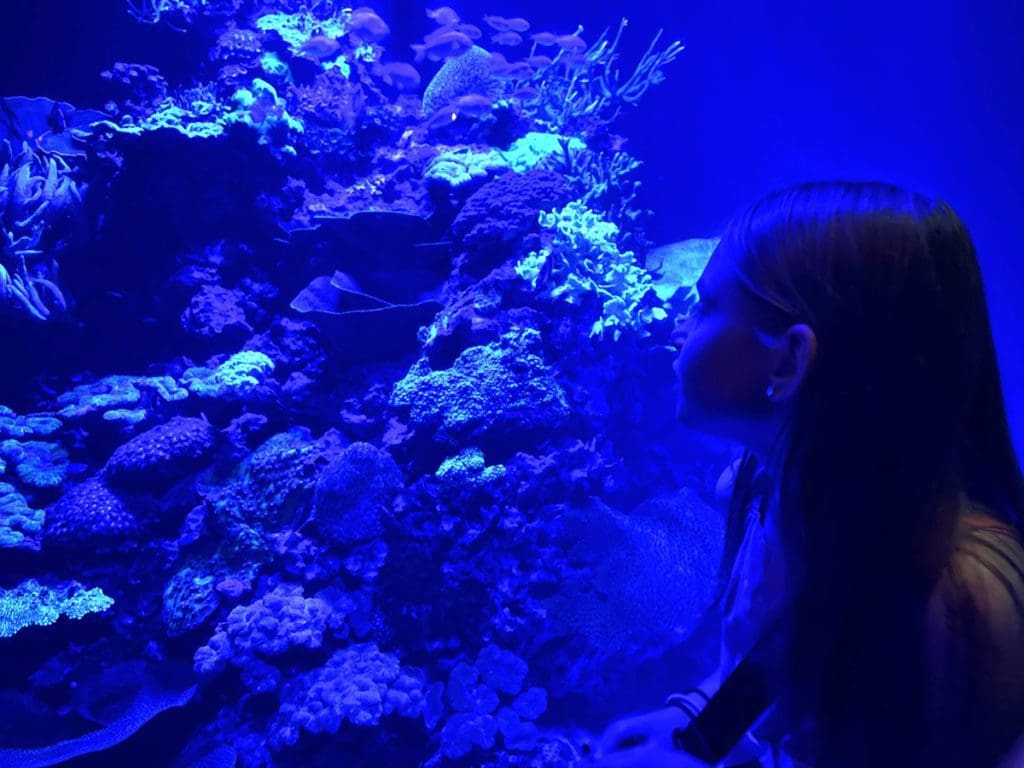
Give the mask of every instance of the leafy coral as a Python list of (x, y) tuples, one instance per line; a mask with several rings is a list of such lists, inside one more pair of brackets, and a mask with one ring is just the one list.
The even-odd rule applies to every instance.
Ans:
[(637, 264), (632, 251), (621, 251), (617, 242), (620, 232), (616, 225), (578, 201), (573, 201), (563, 208), (540, 213), (540, 224), (550, 232), (548, 245), (530, 253), (516, 264), (516, 272), (535, 288), (543, 287), (550, 299), (562, 298), (570, 303), (578, 303), (585, 297), (596, 297), (601, 307), (600, 317), (592, 324), (591, 335), (601, 335), (611, 327), (614, 340), (618, 340), (624, 328), (630, 328), (643, 334), (646, 321), (666, 318), (664, 309), (644, 301), (654, 292), (650, 274)]

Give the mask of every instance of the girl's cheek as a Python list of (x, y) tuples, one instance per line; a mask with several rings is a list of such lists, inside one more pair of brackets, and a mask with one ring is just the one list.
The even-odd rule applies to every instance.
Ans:
[(757, 384), (751, 350), (745, 348), (738, 339), (728, 334), (719, 334), (703, 339), (695, 333), (687, 340), (679, 359), (679, 370), (681, 394), (687, 407), (696, 409), (708, 416), (737, 417), (747, 412), (755, 405)]

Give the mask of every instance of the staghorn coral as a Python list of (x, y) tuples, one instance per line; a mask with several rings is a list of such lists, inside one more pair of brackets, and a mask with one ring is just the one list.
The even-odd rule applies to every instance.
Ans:
[(29, 579), (10, 589), (0, 589), (0, 638), (7, 638), (30, 626), (45, 626), (53, 624), (62, 616), (74, 619), (80, 619), (90, 613), (100, 613), (111, 607), (115, 602), (99, 588), (87, 589), (77, 581), (66, 581), (53, 586), (45, 585), (34, 579)]
[(575, 133), (588, 126), (606, 126), (617, 118), (626, 105), (636, 105), (648, 89), (664, 81), (663, 68), (682, 52), (683, 47), (678, 41), (658, 50), (662, 29), (657, 33), (628, 78), (622, 81), (618, 64), (620, 56), (619, 45), (628, 20), (622, 19), (613, 37), (607, 28), (597, 41), (584, 52), (571, 53), (561, 50), (550, 65), (542, 68), (531, 78), (524, 82), (531, 90), (532, 96), (521, 100), (521, 107), (537, 125), (556, 133)]

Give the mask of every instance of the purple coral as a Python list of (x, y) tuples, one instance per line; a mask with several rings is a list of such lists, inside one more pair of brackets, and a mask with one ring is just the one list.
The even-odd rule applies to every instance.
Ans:
[(277, 749), (296, 743), (303, 730), (312, 733), (336, 733), (344, 721), (363, 727), (379, 724), (382, 717), (395, 712), (403, 716), (418, 717), (422, 712), (423, 697), (422, 686), (423, 677), (416, 671), (401, 668), (396, 656), (381, 652), (375, 643), (361, 643), (336, 651), (323, 667), (295, 679), (284, 686), (281, 698), (282, 702), (270, 744)]
[(176, 417), (166, 423), (143, 432), (115, 450), (106, 464), (104, 475), (112, 487), (119, 488), (158, 491), (201, 467), (212, 453), (216, 438), (216, 431), (205, 419)]
[(367, 443), (354, 443), (324, 469), (317, 481), (313, 504), (314, 514), (321, 530), (330, 541), (346, 544), (364, 541), (383, 533), (383, 506), (402, 486), (403, 480), (401, 471), (388, 453)]
[(571, 193), (564, 177), (553, 171), (537, 169), (521, 174), (509, 172), (486, 184), (470, 196), (452, 224), (453, 232), (470, 254), (474, 273), (482, 273), (510, 255), (527, 234), (538, 229), (539, 211), (561, 207), (570, 199)]
[(198, 649), (193, 657), (197, 673), (209, 675), (221, 671), (229, 663), (241, 669), (243, 682), (256, 693), (276, 688), (282, 677), (265, 661), (266, 657), (278, 656), (294, 648), (318, 648), (322, 644), (331, 611), (330, 605), (319, 597), (306, 598), (300, 585), (281, 585), (250, 605), (235, 607), (208, 644)]
[(99, 477), (94, 477), (73, 488), (58, 500), (45, 514), (43, 529), (43, 547), (55, 545), (70, 548), (81, 548), (99, 545), (114, 545), (137, 536), (139, 524), (138, 520), (122, 499), (107, 487)]

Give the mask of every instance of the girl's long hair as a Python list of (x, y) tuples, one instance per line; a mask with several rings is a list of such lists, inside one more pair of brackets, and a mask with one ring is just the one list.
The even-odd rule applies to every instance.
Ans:
[(765, 196), (729, 224), (718, 247), (731, 255), (741, 282), (756, 301), (759, 326), (776, 332), (801, 321), (815, 330), (818, 352), (769, 463), (776, 485), (787, 566), (794, 592), (784, 706), (815, 722), (813, 746), (823, 765), (916, 765), (924, 736), (923, 626), (926, 600), (951, 552), (951, 540), (962, 492), (1020, 530), (1024, 512), (1024, 482), (1011, 440), (987, 306), (975, 249), (965, 226), (948, 204), (883, 183), (806, 183)]

